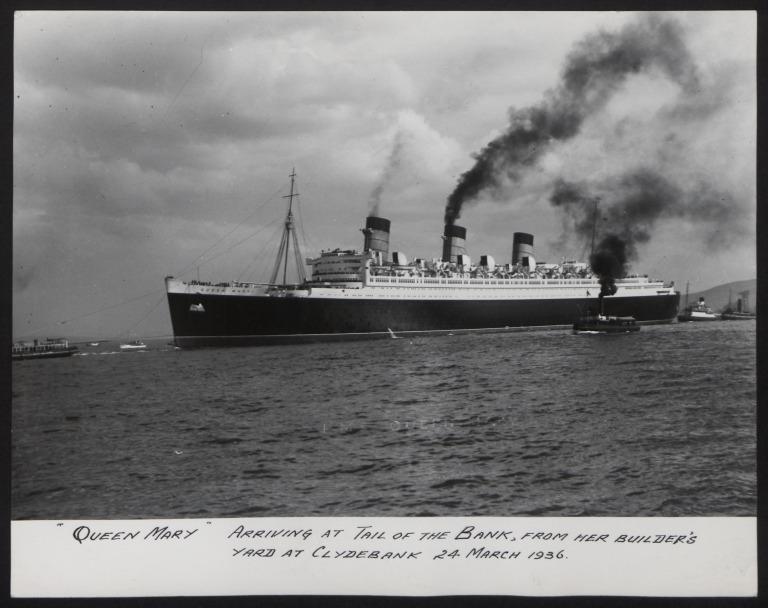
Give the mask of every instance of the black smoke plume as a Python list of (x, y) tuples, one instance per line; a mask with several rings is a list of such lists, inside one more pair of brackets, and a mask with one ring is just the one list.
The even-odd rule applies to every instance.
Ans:
[(685, 215), (687, 210), (686, 198), (682, 190), (671, 181), (654, 170), (642, 168), (604, 181), (598, 185), (585, 182), (571, 182), (561, 179), (556, 181), (550, 202), (565, 212), (570, 219), (576, 236), (584, 242), (596, 235), (600, 238), (607, 233), (623, 241), (627, 260), (637, 258), (637, 245), (649, 241), (655, 224), (660, 217), (679, 217)]
[(577, 239), (586, 242), (595, 235), (599, 238), (609, 235), (623, 242), (623, 264), (636, 258), (638, 245), (649, 242), (658, 222), (666, 219), (683, 218), (699, 225), (707, 225), (711, 228), (706, 235), (713, 248), (727, 244), (728, 240), (715, 238), (719, 230), (726, 230), (732, 234), (739, 234), (744, 228), (737, 204), (732, 195), (701, 179), (692, 185), (681, 186), (673, 178), (651, 168), (637, 168), (621, 175), (608, 178), (594, 183), (557, 180), (549, 200), (552, 205), (562, 210), (570, 220), (569, 225)]
[[(596, 194), (591, 192), (586, 182), (576, 182), (559, 179), (555, 182), (553, 191), (549, 199), (552, 205), (561, 209), (572, 219), (573, 226), (579, 237), (595, 232), (599, 209), (598, 206), (600, 201)], [(568, 237), (565, 235), (563, 240)]]
[(613, 234), (609, 234), (601, 239), (594, 252), (590, 256), (590, 264), (594, 273), (598, 275), (601, 287), (599, 298), (615, 294), (617, 290), (615, 279), (624, 277), (626, 273), (626, 266), (628, 259), (626, 242), (618, 236)]
[(368, 205), (369, 211), (369, 215), (378, 216), (380, 211), (381, 196), (384, 189), (390, 181), (395, 171), (400, 166), (404, 141), (404, 134), (402, 130), (396, 133), (391, 151), (388, 157), (384, 168), (376, 185), (370, 195)]
[(655, 15), (647, 15), (616, 33), (600, 32), (587, 37), (577, 44), (566, 60), (558, 85), (548, 92), (539, 104), (528, 108), (510, 110), (510, 123), (506, 131), (475, 155), (476, 164), (459, 178), (459, 182), (447, 201), (445, 212), (445, 223), (454, 223), (460, 216), (463, 203), (477, 198), (482, 191), (498, 189), (505, 179), (518, 180), (526, 170), (533, 166), (552, 143), (569, 140), (579, 133), (585, 119), (602, 109), (630, 75), (657, 68), (686, 92), (695, 92), (698, 80), (694, 64), (683, 42), (681, 29), (674, 20)]

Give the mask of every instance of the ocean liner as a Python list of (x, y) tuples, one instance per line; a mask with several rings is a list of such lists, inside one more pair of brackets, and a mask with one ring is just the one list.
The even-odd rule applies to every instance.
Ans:
[[(455, 224), (445, 224), (441, 258), (408, 260), (402, 251), (389, 251), (391, 221), (371, 214), (365, 221), (363, 251), (334, 249), (321, 252), (318, 258), (305, 260), (311, 268), (310, 278), (306, 278), (295, 229), (292, 205), (295, 194), (293, 172), (287, 214), (278, 254), (269, 283), (184, 281), (168, 276), (165, 281), (176, 347), (265, 344), (358, 339), (410, 335), (507, 330), (553, 326), (571, 327), (575, 320), (599, 309), (600, 282), (585, 262), (563, 261), (555, 265), (535, 262), (532, 233), (514, 232), (510, 263), (497, 264), (491, 255), (481, 255), (474, 265), (466, 251), (466, 228)], [(606, 315), (634, 317), (639, 323), (668, 323), (677, 315), (680, 295), (672, 285), (643, 276), (629, 276), (616, 279), (616, 293), (603, 298), (602, 309)], [(291, 246), (299, 280), (289, 285), (287, 273)]]

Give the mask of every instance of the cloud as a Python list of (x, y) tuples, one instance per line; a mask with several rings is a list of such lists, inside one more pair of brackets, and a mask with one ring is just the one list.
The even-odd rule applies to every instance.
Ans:
[[(311, 249), (361, 246), (359, 233), (371, 194), (379, 183), (381, 211), (393, 221), (392, 245), (415, 255), (438, 255), (444, 199), (472, 161), (470, 154), (505, 128), (507, 108), (535, 104), (556, 77), (571, 44), (598, 28), (616, 32), (634, 17), (624, 13), (252, 13), (70, 12), (34, 11), (16, 13), (14, 46), (14, 309), (34, 311), (32, 324), (87, 309), (96, 303), (150, 290), (235, 229), (214, 251), (244, 242), (200, 269), (235, 276), (250, 264), (252, 269), (270, 266), (269, 240), (283, 213), (289, 173), (297, 168), (301, 211)], [(598, 115), (584, 121), (579, 138), (548, 147), (539, 164), (519, 182), (502, 181), (500, 194), (514, 204), (506, 208), (481, 200), (465, 216), (471, 239), (482, 239), (484, 253), (507, 252), (511, 227), (551, 235), (555, 216), (547, 201), (554, 178), (576, 181), (589, 174), (598, 182), (620, 167), (672, 165), (679, 168), (674, 179), (694, 181), (714, 167), (721, 183), (749, 213), (754, 206), (754, 54), (750, 46), (750, 15), (680, 14), (685, 36), (696, 58), (700, 81), (720, 94), (706, 103), (692, 95), (682, 104), (675, 87), (665, 89), (657, 73), (628, 83)], [(401, 144), (391, 171), (386, 170), (398, 132)], [(120, 322), (120, 315), (100, 321), (102, 327)], [(58, 302), (49, 310), (33, 302)]]

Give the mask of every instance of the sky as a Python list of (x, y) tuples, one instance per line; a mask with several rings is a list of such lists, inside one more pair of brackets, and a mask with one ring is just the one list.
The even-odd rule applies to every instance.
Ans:
[(651, 19), (667, 24), (679, 38), (691, 78), (653, 60), (605, 88), (569, 138), (549, 138), (522, 172), (501, 171), (492, 188), (483, 189), (464, 202), (458, 223), (467, 228), (467, 250), (474, 261), (486, 253), (507, 262), (514, 231), (534, 233), (537, 262), (588, 257), (588, 246), (571, 213), (551, 202), (557, 184), (570, 183), (600, 193), (608, 215), (616, 185), (653, 174), (685, 205), (646, 224), (629, 270), (698, 290), (755, 276), (756, 18), (753, 12), (639, 13), (420, 12), (279, 12), (215, 13), (22, 11), (15, 14), (14, 56), (13, 337), (121, 338), (171, 335), (163, 278), (167, 275), (212, 281), (268, 281), (277, 251), (293, 169), (296, 173), (298, 232), (304, 258), (325, 249), (362, 247), (361, 229), (371, 208), (392, 221), (390, 249), (404, 252), (411, 259), (440, 257), (446, 201), (489, 143), (503, 137), (527, 110), (557, 96), (567, 62), (589, 41), (604, 41)]

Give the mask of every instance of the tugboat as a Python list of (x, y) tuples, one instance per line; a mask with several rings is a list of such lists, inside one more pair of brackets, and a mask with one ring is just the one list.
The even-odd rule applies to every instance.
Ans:
[(12, 345), (12, 360), (45, 359), (51, 358), (68, 357), (73, 355), (79, 348), (69, 345), (68, 340), (61, 338), (57, 339), (47, 339), (43, 341), (36, 339), (32, 342), (17, 342)]
[(720, 315), (714, 312), (710, 307), (706, 305), (704, 298), (700, 297), (697, 303), (687, 307), (683, 313), (678, 316), (678, 321), (682, 322), (699, 321), (715, 321), (720, 319)]
[(574, 333), (600, 334), (607, 333), (627, 333), (640, 331), (640, 327), (634, 317), (628, 316), (618, 317), (599, 314), (580, 318), (573, 326)]
[(689, 283), (686, 283), (685, 305), (684, 312), (677, 316), (678, 321), (682, 322), (697, 321), (714, 321), (720, 319), (720, 315), (714, 312), (711, 308), (707, 306), (703, 297), (699, 297), (698, 303), (688, 306), (688, 297)]
[(609, 316), (604, 314), (603, 298), (602, 293), (599, 298), (600, 310), (596, 315), (592, 309), (589, 310), (587, 315), (578, 319), (573, 325), (573, 332), (577, 334), (585, 333), (590, 334), (619, 333), (625, 333), (636, 332), (640, 330), (640, 326), (635, 318), (631, 316)]

